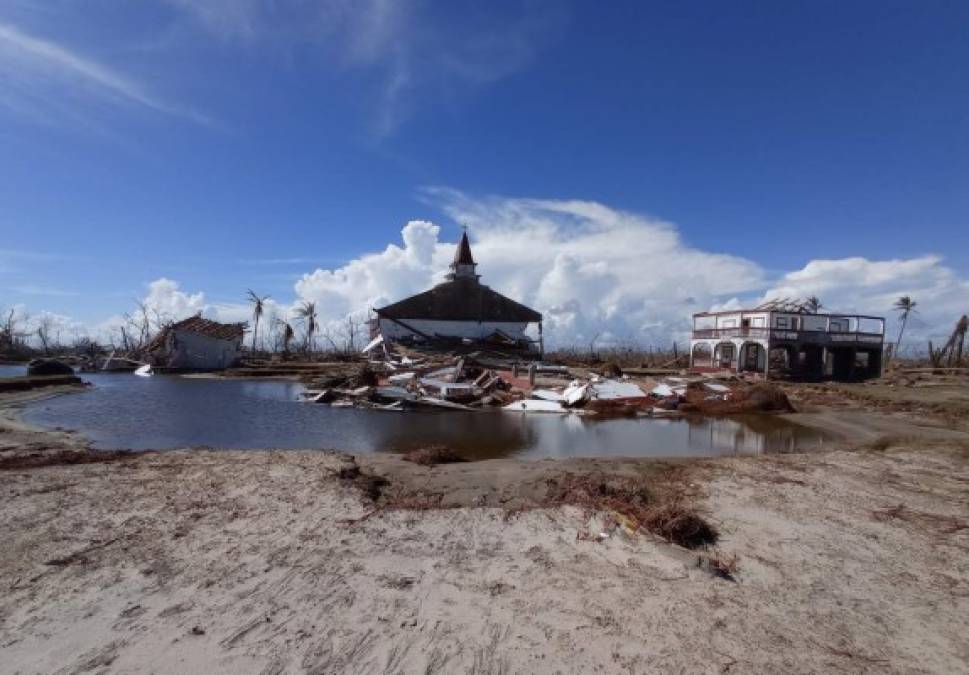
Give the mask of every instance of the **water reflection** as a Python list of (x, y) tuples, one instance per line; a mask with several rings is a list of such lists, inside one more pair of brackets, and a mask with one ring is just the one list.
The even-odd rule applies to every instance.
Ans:
[(777, 417), (697, 418), (680, 420), (629, 418), (604, 420), (586, 416), (505, 413), (500, 411), (475, 413), (429, 412), (386, 412), (340, 408), (298, 402), (301, 385), (282, 381), (196, 379), (167, 376), (143, 378), (125, 374), (85, 374), (95, 385), (89, 392), (42, 401), (29, 407), (24, 417), (31, 423), (77, 429), (102, 448), (160, 449), (205, 446), (224, 448), (331, 448), (354, 452), (403, 451), (432, 444), (446, 444), (472, 460), (513, 456), (530, 458), (590, 456), (632, 456), (675, 457), (788, 451), (815, 447), (824, 441), (820, 434)]

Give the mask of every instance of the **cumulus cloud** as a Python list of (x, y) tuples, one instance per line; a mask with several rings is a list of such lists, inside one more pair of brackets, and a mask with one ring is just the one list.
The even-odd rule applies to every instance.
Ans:
[[(969, 283), (935, 254), (877, 261), (861, 257), (809, 261), (801, 268), (772, 277), (757, 261), (689, 246), (670, 222), (588, 201), (490, 197), (478, 198), (446, 188), (425, 190), (423, 199), (454, 221), (468, 227), (483, 283), (544, 313), (548, 344), (557, 346), (631, 343), (662, 346), (688, 338), (693, 312), (750, 307), (769, 299), (819, 297), (827, 311), (887, 316), (890, 338), (897, 329), (892, 304), (903, 294), (919, 302), (906, 330), (906, 344), (924, 350), (926, 340), (947, 336), (958, 317), (969, 311)], [(322, 334), (341, 335), (348, 316), (359, 324), (371, 310), (421, 291), (443, 280), (460, 234), (456, 227), (447, 232), (427, 220), (414, 220), (403, 225), (400, 241), (339, 266), (306, 272), (294, 285), (295, 297), (269, 299), (264, 327), (272, 316), (298, 324), (292, 311), (299, 302), (315, 301)], [(206, 317), (226, 322), (251, 320), (251, 305), (210, 303), (203, 292), (183, 290), (176, 281), (162, 277), (148, 284), (143, 300), (151, 313), (165, 320), (177, 320), (200, 312)], [(98, 329), (102, 336), (124, 319), (118, 315)]]
[(810, 261), (801, 269), (787, 273), (763, 294), (763, 298), (818, 296), (828, 311), (889, 316), (891, 325), (895, 323), (893, 305), (900, 296), (907, 295), (918, 301), (917, 312), (911, 316), (906, 328), (907, 342), (924, 342), (931, 338), (938, 339), (950, 333), (957, 318), (969, 310), (969, 280), (961, 278), (936, 255), (926, 255), (912, 258), (875, 261), (860, 257)]
[(178, 282), (163, 277), (148, 284), (148, 291), (143, 301), (149, 310), (166, 320), (180, 320), (199, 313), (206, 313), (210, 308), (205, 304), (204, 292), (188, 293), (180, 290)]
[[(828, 310), (886, 315), (892, 329), (892, 304), (902, 294), (918, 299), (920, 312), (909, 321), (912, 340), (947, 334), (958, 315), (968, 310), (969, 284), (935, 256), (873, 261), (859, 257), (836, 260), (816, 260), (773, 280), (758, 262), (686, 245), (672, 223), (587, 201), (473, 197), (453, 190), (436, 188), (424, 191), (425, 201), (443, 210), (453, 220), (469, 227), (474, 254), (484, 283), (544, 313), (546, 339), (553, 344), (623, 343), (662, 344), (688, 336), (693, 312), (751, 306), (773, 298), (819, 296)], [(336, 269), (317, 269), (298, 280), (295, 289), (300, 299), (316, 301), (322, 320), (333, 322), (424, 290), (439, 281), (453, 255), (456, 233), (444, 238), (440, 227), (426, 221), (411, 221), (402, 228), (402, 245), (390, 244), (381, 252), (364, 255)]]
[[(720, 293), (753, 291), (764, 286), (762, 271), (755, 263), (732, 256), (706, 252), (684, 245), (672, 224), (589, 202), (515, 199), (474, 200), (454, 191), (435, 190), (427, 193), (455, 220), (469, 226), (484, 283), (545, 313), (546, 335), (551, 342), (615, 341), (660, 342), (688, 329), (690, 312), (706, 308)], [(363, 256), (336, 270), (318, 270), (303, 277), (295, 287), (300, 298), (316, 301), (323, 315), (329, 317), (386, 304), (431, 286), (445, 272), (454, 252), (454, 243), (441, 241), (440, 227), (425, 221), (411, 221), (402, 230), (403, 246), (391, 244), (383, 252)]]

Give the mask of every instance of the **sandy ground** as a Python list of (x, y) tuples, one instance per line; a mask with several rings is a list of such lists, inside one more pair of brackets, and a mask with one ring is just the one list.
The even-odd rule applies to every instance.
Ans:
[[(395, 458), (292, 451), (180, 451), (22, 469), (10, 464), (0, 474), (0, 673), (456, 673), (658, 673), (969, 672), (969, 446), (960, 432), (934, 422), (901, 416), (817, 410), (802, 415), (804, 422), (858, 427), (851, 443), (825, 453), (705, 460), (677, 466), (676, 479), (722, 535), (716, 551), (689, 551), (646, 534), (625, 532), (610, 515), (574, 507), (536, 508), (549, 484), (567, 475), (623, 476), (651, 485), (670, 474), (666, 466), (639, 460), (517, 461), (513, 459), (422, 468)], [(32, 430), (16, 422), (9, 398), (0, 400), (0, 459), (82, 449), (73, 435)], [(434, 495), (438, 509), (409, 510), (382, 509), (338, 473), (353, 463), (386, 479), (385, 496)], [(697, 561), (712, 555), (737, 560), (732, 580), (713, 574)]]

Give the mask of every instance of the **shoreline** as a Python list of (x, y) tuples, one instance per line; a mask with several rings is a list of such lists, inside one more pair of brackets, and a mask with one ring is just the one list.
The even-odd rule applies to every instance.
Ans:
[[(95, 671), (108, 673), (493, 672), (798, 672), (845, 669), (855, 672), (956, 672), (969, 661), (969, 570), (963, 562), (969, 552), (969, 445), (964, 432), (945, 428), (941, 422), (875, 412), (817, 409), (799, 414), (807, 424), (843, 424), (852, 435), (837, 447), (802, 453), (662, 461), (632, 458), (497, 460), (423, 466), (383, 453), (353, 455), (331, 451), (205, 450), (124, 453), (92, 463), (64, 461), (0, 470), (0, 588), (0, 659), (11, 672)], [(639, 486), (648, 502), (691, 508), (720, 533), (716, 544), (689, 550), (629, 521), (628, 485)], [(0, 397), (0, 455), (91, 452), (74, 432), (38, 429), (18, 420), (18, 405), (65, 392), (36, 391), (18, 401)]]

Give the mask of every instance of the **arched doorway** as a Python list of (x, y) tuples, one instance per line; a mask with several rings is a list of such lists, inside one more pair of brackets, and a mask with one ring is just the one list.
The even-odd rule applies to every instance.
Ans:
[(737, 353), (736, 346), (730, 342), (719, 342), (714, 349), (714, 362), (719, 368), (726, 369), (736, 369), (736, 361)]
[(741, 346), (739, 370), (744, 371), (752, 371), (756, 372), (764, 370), (766, 358), (766, 351), (763, 346), (755, 342), (746, 342)]
[(713, 364), (712, 350), (709, 344), (701, 342), (694, 345), (691, 356), (692, 366), (695, 367), (711, 367)]

